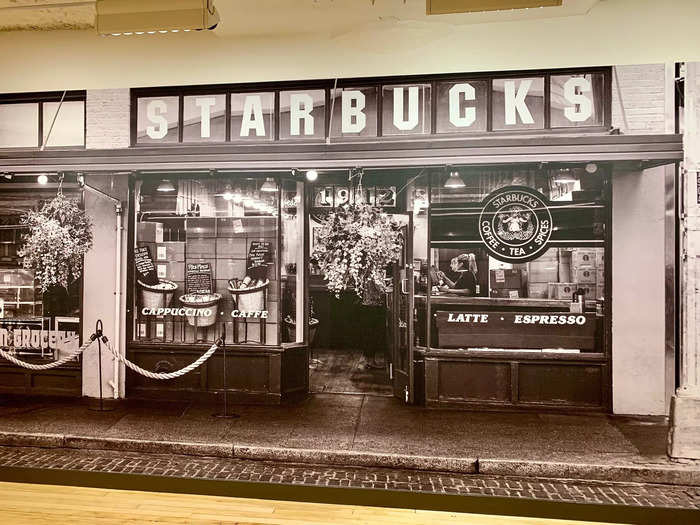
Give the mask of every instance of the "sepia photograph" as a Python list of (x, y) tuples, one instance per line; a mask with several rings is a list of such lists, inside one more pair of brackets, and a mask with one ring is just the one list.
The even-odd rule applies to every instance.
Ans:
[[(683, 1), (663, 7), (649, 0), (455, 1), (331, 0), (241, 2), (100, 0), (68, 3), (0, 0), (0, 365), (0, 498), (4, 523), (48, 522), (103, 523), (695, 523), (700, 513), (700, 365), (696, 271), (700, 248), (700, 58), (688, 27), (700, 20), (700, 5)], [(620, 43), (634, 30), (629, 50), (678, 37), (678, 55), (632, 55), (597, 50), (610, 27)], [(513, 65), (500, 55), (524, 33), (535, 33)], [(531, 53), (546, 48), (552, 60)]]

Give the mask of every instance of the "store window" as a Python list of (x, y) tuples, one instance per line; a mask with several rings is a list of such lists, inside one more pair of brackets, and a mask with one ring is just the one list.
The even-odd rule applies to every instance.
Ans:
[(294, 139), (311, 138), (320, 139), (326, 137), (326, 90), (322, 89), (302, 91), (280, 91), (280, 139)]
[(183, 142), (223, 142), (226, 138), (226, 124), (225, 120), (226, 94), (213, 94), (211, 95), (196, 95), (183, 97)]
[(367, 88), (342, 88), (331, 91), (331, 100), (333, 112), (331, 135), (335, 137), (351, 137), (355, 136), (368, 137), (377, 137), (377, 102), (378, 90), (375, 86)]
[[(282, 190), (277, 176), (244, 176), (239, 174), (207, 176), (166, 174), (145, 176), (136, 183), (136, 242), (134, 247), (135, 303), (134, 341), (180, 344), (211, 343), (224, 333), (229, 344), (275, 345), (303, 340), (303, 332), (297, 332), (293, 321), (303, 317), (303, 279), (296, 243), (303, 242), (303, 182), (286, 182)], [(283, 324), (284, 317), (289, 319), (289, 327)]]
[(436, 121), (437, 133), (487, 132), (487, 122), (489, 82), (484, 80), (468, 81), (437, 82), (437, 99), (436, 106), (437, 116)]
[(545, 98), (544, 87), (545, 79), (541, 77), (527, 78), (494, 79), (492, 96), (493, 130), (545, 129), (544, 117), (544, 104)]
[(139, 98), (137, 104), (137, 127), (136, 131), (137, 143), (177, 143), (179, 140), (178, 121), (179, 123), (179, 102), (180, 98), (177, 96), (166, 96), (162, 97), (149, 97)]
[(431, 133), (431, 84), (407, 84), (405, 85), (382, 85), (382, 135), (426, 135)]
[[(19, 254), (23, 245), (27, 230), (21, 221), (23, 213), (31, 209), (37, 210), (56, 195), (55, 184), (48, 183), (51, 189), (37, 186), (30, 191), (20, 187), (27, 181), (12, 181), (4, 183), (0, 189), (0, 346), (14, 350), (17, 354), (32, 357), (57, 358), (79, 347), (81, 308), (81, 296), (82, 278), (72, 281), (67, 289), (57, 285), (50, 287), (42, 293), (41, 284), (35, 279), (33, 270), (24, 268)], [(63, 195), (80, 202), (80, 193), (63, 185)]]
[(68, 92), (59, 94), (3, 96), (0, 100), (0, 148), (37, 148), (43, 145), (47, 147), (85, 147), (85, 92)]
[(604, 76), (601, 72), (592, 74), (566, 75), (551, 75), (550, 80), (550, 119), (552, 128), (566, 127), (603, 126), (603, 114), (605, 103), (605, 95)]
[(472, 350), (513, 350), (533, 352), (604, 352), (603, 315), (606, 298), (605, 226), (608, 209), (605, 191), (606, 171), (592, 163), (587, 166), (476, 168), (449, 169), (434, 174), (431, 180), (429, 250), (426, 260), (416, 265), (424, 269), (416, 285), (417, 293), (427, 295), (432, 305), (431, 346)]
[(234, 93), (230, 95), (231, 105), (231, 141), (257, 140), (265, 140), (272, 141), (275, 137), (275, 92), (252, 92), (250, 93)]

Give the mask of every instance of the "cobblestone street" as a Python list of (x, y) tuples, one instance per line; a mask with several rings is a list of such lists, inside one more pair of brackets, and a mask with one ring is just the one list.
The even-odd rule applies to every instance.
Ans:
[(347, 487), (369, 489), (386, 489), (426, 493), (509, 497), (573, 503), (586, 503), (685, 509), (700, 509), (700, 487), (670, 485), (506, 477), (479, 475), (463, 475), (378, 468), (344, 468), (308, 465), (297, 465), (230, 459), (88, 450), (0, 447), (0, 468), (9, 467), (68, 470), (107, 473), (122, 473), (209, 480), (224, 480), (303, 485), (321, 487)]

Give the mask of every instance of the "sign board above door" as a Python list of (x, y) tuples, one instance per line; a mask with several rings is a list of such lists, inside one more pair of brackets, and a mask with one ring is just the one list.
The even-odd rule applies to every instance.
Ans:
[(297, 83), (269, 83), (258, 85), (223, 85), (171, 88), (146, 88), (132, 90), (132, 141), (134, 145), (181, 143), (272, 142), (279, 141), (310, 142), (332, 138), (337, 141), (374, 138), (381, 139), (540, 130), (606, 130), (610, 123), (610, 68), (583, 69), (491, 74), (464, 74), (394, 78), (352, 79)]

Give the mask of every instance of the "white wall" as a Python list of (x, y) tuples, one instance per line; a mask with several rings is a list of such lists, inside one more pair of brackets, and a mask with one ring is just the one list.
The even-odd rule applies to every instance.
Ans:
[[(377, 0), (377, 5), (392, 2), (397, 17), (371, 8), (369, 0), (355, 0), (367, 15), (360, 21), (340, 27), (333, 21), (343, 14), (328, 4), (325, 14), (283, 25), (287, 32), (282, 33), (276, 25), (266, 24), (264, 10), (252, 31), (236, 31), (235, 22), (225, 19), (215, 31), (124, 37), (100, 37), (94, 31), (14, 32), (0, 33), (0, 92), (131, 87), (161, 85), (255, 82), (273, 80), (391, 75), (622, 64), (657, 63), (687, 59), (700, 60), (700, 31), (696, 30), (700, 14), (700, 3), (696, 0), (676, 0), (667, 3), (656, 0), (607, 0), (599, 2), (585, 15), (545, 19), (476, 24), (462, 22), (465, 17), (445, 16), (422, 17), (415, 14), (424, 8), (424, 0), (410, 0), (405, 8), (401, 0)], [(240, 5), (248, 17), (258, 5)], [(401, 19), (404, 8), (414, 14)], [(314, 4), (307, 0), (304, 9), (314, 9)], [(269, 7), (271, 0), (260, 1)]]
[(612, 266), (612, 332), (613, 412), (617, 414), (667, 414), (665, 359), (665, 303), (664, 224), (665, 220), (664, 191), (664, 167), (641, 171), (618, 171), (613, 173)]

